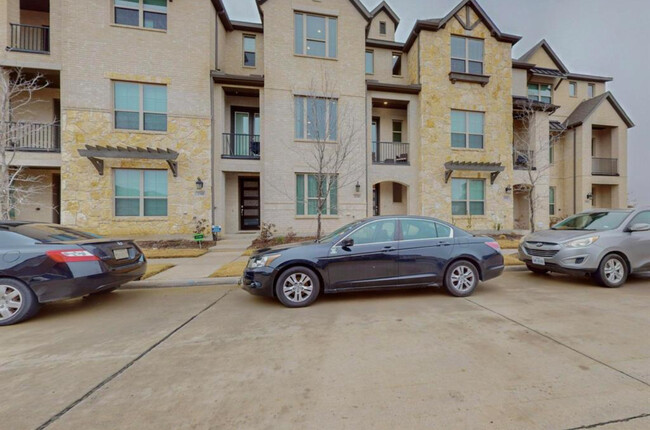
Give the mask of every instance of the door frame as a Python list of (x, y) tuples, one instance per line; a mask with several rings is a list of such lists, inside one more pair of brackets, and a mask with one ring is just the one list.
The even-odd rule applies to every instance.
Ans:
[[(260, 185), (261, 181), (259, 176), (238, 176), (239, 212), (239, 231), (256, 231), (260, 230), (261, 226), (261, 194)], [(258, 198), (257, 196), (258, 204), (257, 208), (258, 210), (258, 225), (255, 227), (246, 226), (244, 222), (244, 207), (243, 203), (244, 199), (244, 190), (253, 188), (245, 188), (243, 185), (244, 181), (250, 181), (252, 180), (256, 181), (258, 185), (257, 184)]]
[[(371, 128), (372, 124), (376, 123), (376, 141), (374, 142), (372, 140), (372, 136), (371, 137), (371, 157), (373, 157), (372, 163), (378, 162), (379, 158), (379, 150), (381, 139), (381, 122), (379, 116), (373, 116), (371, 119)], [(375, 151), (372, 151), (372, 146), (375, 142), (376, 146)], [(371, 136), (372, 132), (371, 130)]]
[[(254, 133), (254, 115), (256, 114), (260, 115), (260, 108), (258, 107), (233, 106), (232, 106), (231, 105), (230, 132), (231, 134), (235, 134), (235, 112), (248, 113), (249, 115), (249, 129), (248, 134), (252, 136), (256, 133)], [(261, 122), (261, 115), (260, 120)]]

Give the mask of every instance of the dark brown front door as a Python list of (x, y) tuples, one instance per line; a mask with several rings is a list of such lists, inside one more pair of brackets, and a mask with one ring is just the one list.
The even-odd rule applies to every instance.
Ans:
[(259, 230), (261, 222), (260, 203), (260, 184), (259, 177), (240, 177), (239, 180), (240, 204), (240, 230)]
[(52, 174), (52, 192), (53, 210), (52, 221), (57, 224), (61, 223), (60, 222), (60, 183), (61, 179), (60, 178), (60, 174)]

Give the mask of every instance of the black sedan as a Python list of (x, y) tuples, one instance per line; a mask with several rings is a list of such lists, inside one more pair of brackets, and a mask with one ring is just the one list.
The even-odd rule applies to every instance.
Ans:
[(37, 223), (0, 222), (0, 326), (15, 324), (35, 315), (41, 304), (54, 301), (113, 291), (125, 283), (142, 277), (146, 270), (146, 260), (141, 250), (133, 242), (111, 240), (63, 226)]
[(487, 237), (477, 237), (452, 225), (436, 219), (421, 217), (402, 216), (398, 217), (376, 217), (351, 223), (318, 241), (263, 249), (251, 257), (242, 278), (243, 288), (252, 294), (277, 298), (286, 307), (304, 307), (314, 302), (321, 292), (334, 293), (353, 291), (444, 286), (450, 294), (460, 297), (470, 296), (480, 280), (484, 281), (498, 276), (504, 271), (504, 260), (497, 242)]

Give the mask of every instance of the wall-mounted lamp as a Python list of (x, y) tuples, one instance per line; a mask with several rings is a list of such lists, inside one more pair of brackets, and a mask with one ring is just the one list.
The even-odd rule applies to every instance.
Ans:
[(359, 182), (357, 180), (356, 186), (355, 184), (355, 189), (356, 193), (359, 193), (361, 190), (361, 186)]
[(195, 181), (196, 189), (197, 190), (202, 190), (204, 186), (204, 184), (200, 177), (198, 177), (196, 183)]
[(586, 197), (589, 200), (593, 200), (593, 193), (589, 192)]
[(508, 194), (512, 192), (513, 189), (509, 184), (505, 189), (506, 194)]

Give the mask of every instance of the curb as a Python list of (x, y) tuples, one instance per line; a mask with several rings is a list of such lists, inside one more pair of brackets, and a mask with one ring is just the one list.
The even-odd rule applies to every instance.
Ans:
[(225, 278), (206, 278), (183, 280), (153, 280), (133, 281), (123, 285), (120, 289), (133, 289), (168, 288), (187, 287), (210, 286), (230, 285), (237, 284), (241, 278), (235, 277), (227, 277)]

